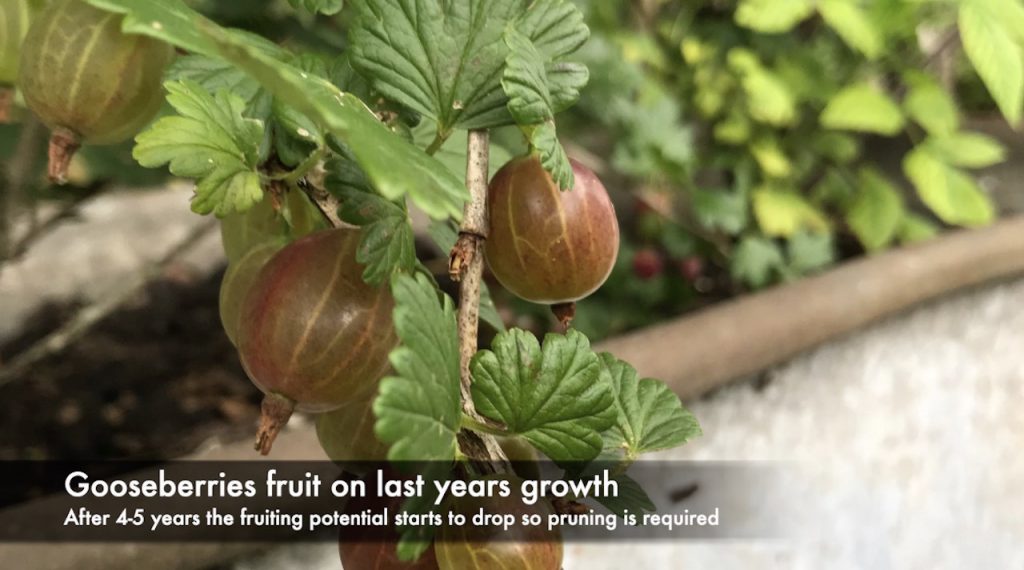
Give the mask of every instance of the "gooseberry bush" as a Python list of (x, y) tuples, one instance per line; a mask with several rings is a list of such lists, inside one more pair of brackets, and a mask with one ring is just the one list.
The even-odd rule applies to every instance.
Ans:
[[(663, 382), (639, 378), (635, 368), (610, 354), (594, 352), (586, 336), (571, 328), (574, 306), (602, 285), (616, 260), (620, 231), (608, 192), (594, 173), (568, 156), (558, 137), (556, 115), (576, 104), (590, 74), (573, 57), (590, 36), (580, 11), (568, 0), (356, 0), (306, 0), (289, 4), (305, 18), (330, 18), (334, 49), (298, 49), (216, 23), (180, 0), (54, 0), (35, 16), (22, 45), (17, 85), (27, 105), (52, 129), (50, 176), (59, 182), (76, 147), (136, 136), (133, 155), (140, 164), (196, 180), (192, 210), (220, 218), (229, 267), (221, 289), (221, 319), (249, 377), (265, 394), (255, 448), (265, 455), (295, 409), (318, 414), (317, 433), (328, 456), (356, 469), (361, 461), (425, 462), (433, 477), (508, 478), (537, 473), (529, 464), (544, 455), (573, 479), (602, 464), (635, 493), (603, 501), (613, 512), (652, 510), (652, 503), (626, 473), (641, 454), (678, 446), (701, 433), (696, 420)], [(442, 527), (436, 547), (428, 529), (404, 528), (392, 540), (340, 548), (346, 568), (437, 567), (560, 568), (563, 551), (558, 533), (506, 538)], [(522, 299), (552, 306), (566, 330), (539, 339), (527, 330), (505, 330), (481, 278), (486, 259), (498, 280)], [(432, 220), (429, 234), (451, 258), (450, 277), (459, 283), (458, 307), (418, 258), (409, 209), (414, 206)], [(525, 153), (501, 166), (502, 149), (490, 145), (491, 130), (512, 128), (519, 133)], [(450, 507), (546, 513), (553, 504), (526, 505), (512, 497)], [(489, 348), (477, 349), (480, 319), (499, 331)], [(402, 509), (422, 510), (429, 501), (410, 500)], [(145, 129), (164, 100), (168, 109)], [(488, 185), (491, 163), (501, 167)]]

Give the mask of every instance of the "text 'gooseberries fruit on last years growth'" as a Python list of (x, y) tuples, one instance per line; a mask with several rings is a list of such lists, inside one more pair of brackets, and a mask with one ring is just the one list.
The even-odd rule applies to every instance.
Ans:
[[(319, 414), (318, 434), (326, 452), (342, 466), (361, 460), (384, 460), (408, 468), (412, 461), (440, 475), (476, 481), (484, 477), (514, 477), (504, 449), (519, 459), (550, 458), (572, 480), (598, 465), (609, 465), (620, 481), (629, 482), (628, 467), (645, 453), (681, 445), (701, 432), (696, 421), (665, 383), (640, 377), (630, 364), (592, 349), (585, 335), (569, 327), (574, 306), (604, 283), (618, 254), (619, 228), (608, 192), (591, 171), (569, 159), (558, 138), (556, 115), (576, 103), (589, 79), (588, 69), (572, 58), (590, 35), (579, 10), (567, 0), (418, 1), (412, 13), (406, 0), (294, 1), (295, 9), (344, 14), (332, 32), (345, 37), (333, 53), (310, 49), (299, 39), (282, 46), (251, 33), (223, 27), (177, 0), (55, 0), (32, 24), (22, 45), (17, 84), (28, 106), (53, 130), (50, 174), (60, 179), (77, 144), (101, 144), (136, 135), (133, 157), (146, 168), (167, 166), (173, 174), (195, 180), (192, 210), (221, 217), (229, 265), (221, 293), (221, 319), (251, 380), (266, 394), (256, 448), (266, 454), (294, 409)], [(393, 542), (380, 543), (345, 561), (347, 569), (412, 567), (469, 568), (486, 552), (487, 565), (535, 570), (560, 569), (563, 549), (558, 535), (496, 543), (467, 529), (442, 529), (438, 545), (429, 528), (402, 528)], [(505, 330), (481, 278), (485, 255), (492, 272), (507, 290), (529, 301), (552, 305), (567, 328), (539, 339), (527, 330)], [(409, 210), (413, 205), (432, 219), (430, 237), (452, 254), (451, 274), (460, 284), (457, 307), (418, 257)], [(488, 185), (491, 128), (518, 126), (528, 152), (502, 166)], [(614, 512), (653, 510), (651, 500), (640, 491), (614, 501), (592, 498)], [(478, 349), (478, 316), (498, 331), (489, 348)], [(408, 513), (424, 512), (429, 502), (409, 500), (399, 506)], [(526, 506), (511, 501), (486, 507), (517, 512)], [(145, 127), (165, 99), (169, 111)]]

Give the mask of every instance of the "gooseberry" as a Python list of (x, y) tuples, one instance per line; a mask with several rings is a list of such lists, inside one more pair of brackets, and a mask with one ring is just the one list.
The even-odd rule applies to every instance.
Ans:
[(238, 260), (230, 264), (222, 279), (219, 297), (219, 311), (221, 322), (225, 332), (232, 344), (238, 344), (236, 342), (243, 302), (248, 291), (262, 268), (269, 260), (284, 245), (275, 241), (269, 241), (250, 249)]
[(336, 410), (318, 415), (316, 419), (316, 433), (321, 446), (329, 458), (351, 471), (358, 470), (361, 462), (379, 462), (387, 459), (388, 447), (377, 439), (374, 428), (376, 418), (372, 408), (374, 397), (373, 393), (369, 398), (347, 404)]
[(538, 462), (538, 454), (535, 447), (522, 437), (514, 436), (495, 437), (499, 445), (507, 458), (511, 462), (514, 472), (521, 477), (529, 479), (540, 479), (540, 466)]
[(488, 190), (490, 229), (486, 247), (486, 257), (492, 273), (507, 290), (526, 300), (543, 304), (559, 305), (571, 303), (590, 295), (605, 282), (616, 260), (619, 244), (619, 229), (613, 205), (603, 185), (592, 171), (578, 162), (571, 161), (576, 183), (571, 190), (561, 192), (534, 154), (514, 159), (502, 167), (491, 180)]
[(634, 255), (632, 264), (634, 274), (642, 280), (649, 280), (661, 274), (664, 268), (664, 261), (661, 253), (654, 249), (650, 248), (646, 248), (637, 251)]
[(164, 71), (174, 55), (172, 48), (163, 42), (145, 36), (126, 34), (121, 31), (123, 15), (97, 9), (81, 0), (55, 0), (39, 13), (32, 23), (22, 44), (18, 83), (27, 104), (53, 132), (50, 143), (50, 178), (57, 182), (64, 183), (70, 159), (81, 143), (112, 144), (133, 136), (155, 116), (164, 100), (161, 84)]
[(300, 191), (290, 190), (280, 198), (268, 193), (261, 201), (245, 212), (227, 215), (220, 220), (222, 243), (229, 263), (233, 263), (243, 257), (249, 249), (267, 242), (274, 241), (282, 245), (291, 239), (295, 239), (327, 227), (325, 219), (307, 197)]
[(548, 503), (540, 501), (532, 505), (524, 504), (520, 489), (521, 480), (507, 475), (494, 475), (484, 479), (507, 478), (510, 482), (511, 496), (462, 497), (454, 500), (451, 510), (465, 516), (467, 521), (471, 521), (480, 512), (489, 517), (512, 515), (516, 523), (506, 531), (500, 524), (476, 528), (471, 522), (461, 526), (446, 524), (440, 529), (435, 547), (440, 570), (482, 570), (496, 568), (507, 570), (561, 570), (563, 547), (560, 531), (548, 529), (547, 525), (531, 526), (520, 524), (525, 515), (540, 515), (544, 522), (553, 511)]
[(295, 409), (310, 412), (326, 412), (366, 397), (389, 367), (388, 355), (398, 342), (391, 317), (395, 302), (388, 288), (370, 286), (362, 280), (363, 266), (356, 261), (356, 252), (361, 233), (359, 229), (337, 228), (313, 233), (291, 243), (276, 253), (259, 272), (242, 302), (237, 337), (240, 360), (249, 377), (265, 394), (256, 447), (262, 454), (268, 453), (275, 437)]
[(14, 98), (14, 91), (12, 87), (17, 80), (20, 55), (20, 47), (35, 12), (37, 2), (26, 0), (0, 0), (0, 18), (3, 22), (0, 26), (0, 122), (5, 122), (9, 117), (10, 108)]

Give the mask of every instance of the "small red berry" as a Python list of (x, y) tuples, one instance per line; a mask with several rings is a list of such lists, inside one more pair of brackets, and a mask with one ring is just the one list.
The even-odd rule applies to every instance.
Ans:
[(635, 275), (643, 280), (649, 280), (661, 274), (664, 268), (664, 262), (661, 253), (656, 250), (649, 248), (638, 250), (634, 255), (633, 262), (633, 270)]
[(678, 263), (678, 268), (681, 275), (685, 280), (691, 283), (696, 282), (699, 278), (703, 276), (704, 268), (704, 259), (696, 255), (683, 258)]

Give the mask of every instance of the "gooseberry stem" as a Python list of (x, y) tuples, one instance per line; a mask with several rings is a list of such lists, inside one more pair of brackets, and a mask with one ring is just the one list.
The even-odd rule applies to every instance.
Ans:
[[(489, 170), (489, 136), (487, 130), (471, 130), (468, 135), (466, 184), (470, 193), (470, 200), (465, 207), (459, 238), (451, 253), (449, 271), (453, 279), (459, 283), (460, 290), (458, 320), (458, 329), (460, 344), (460, 381), (464, 416), (483, 425), (483, 420), (477, 413), (472, 401), (470, 363), (477, 350), (480, 294), (484, 262), (483, 251), (488, 229), (487, 210), (487, 189)], [(462, 429), (459, 435), (459, 448), (469, 459), (481, 462), (480, 469), (492, 472), (507, 472), (511, 470), (508, 460), (494, 437), (488, 433)]]

